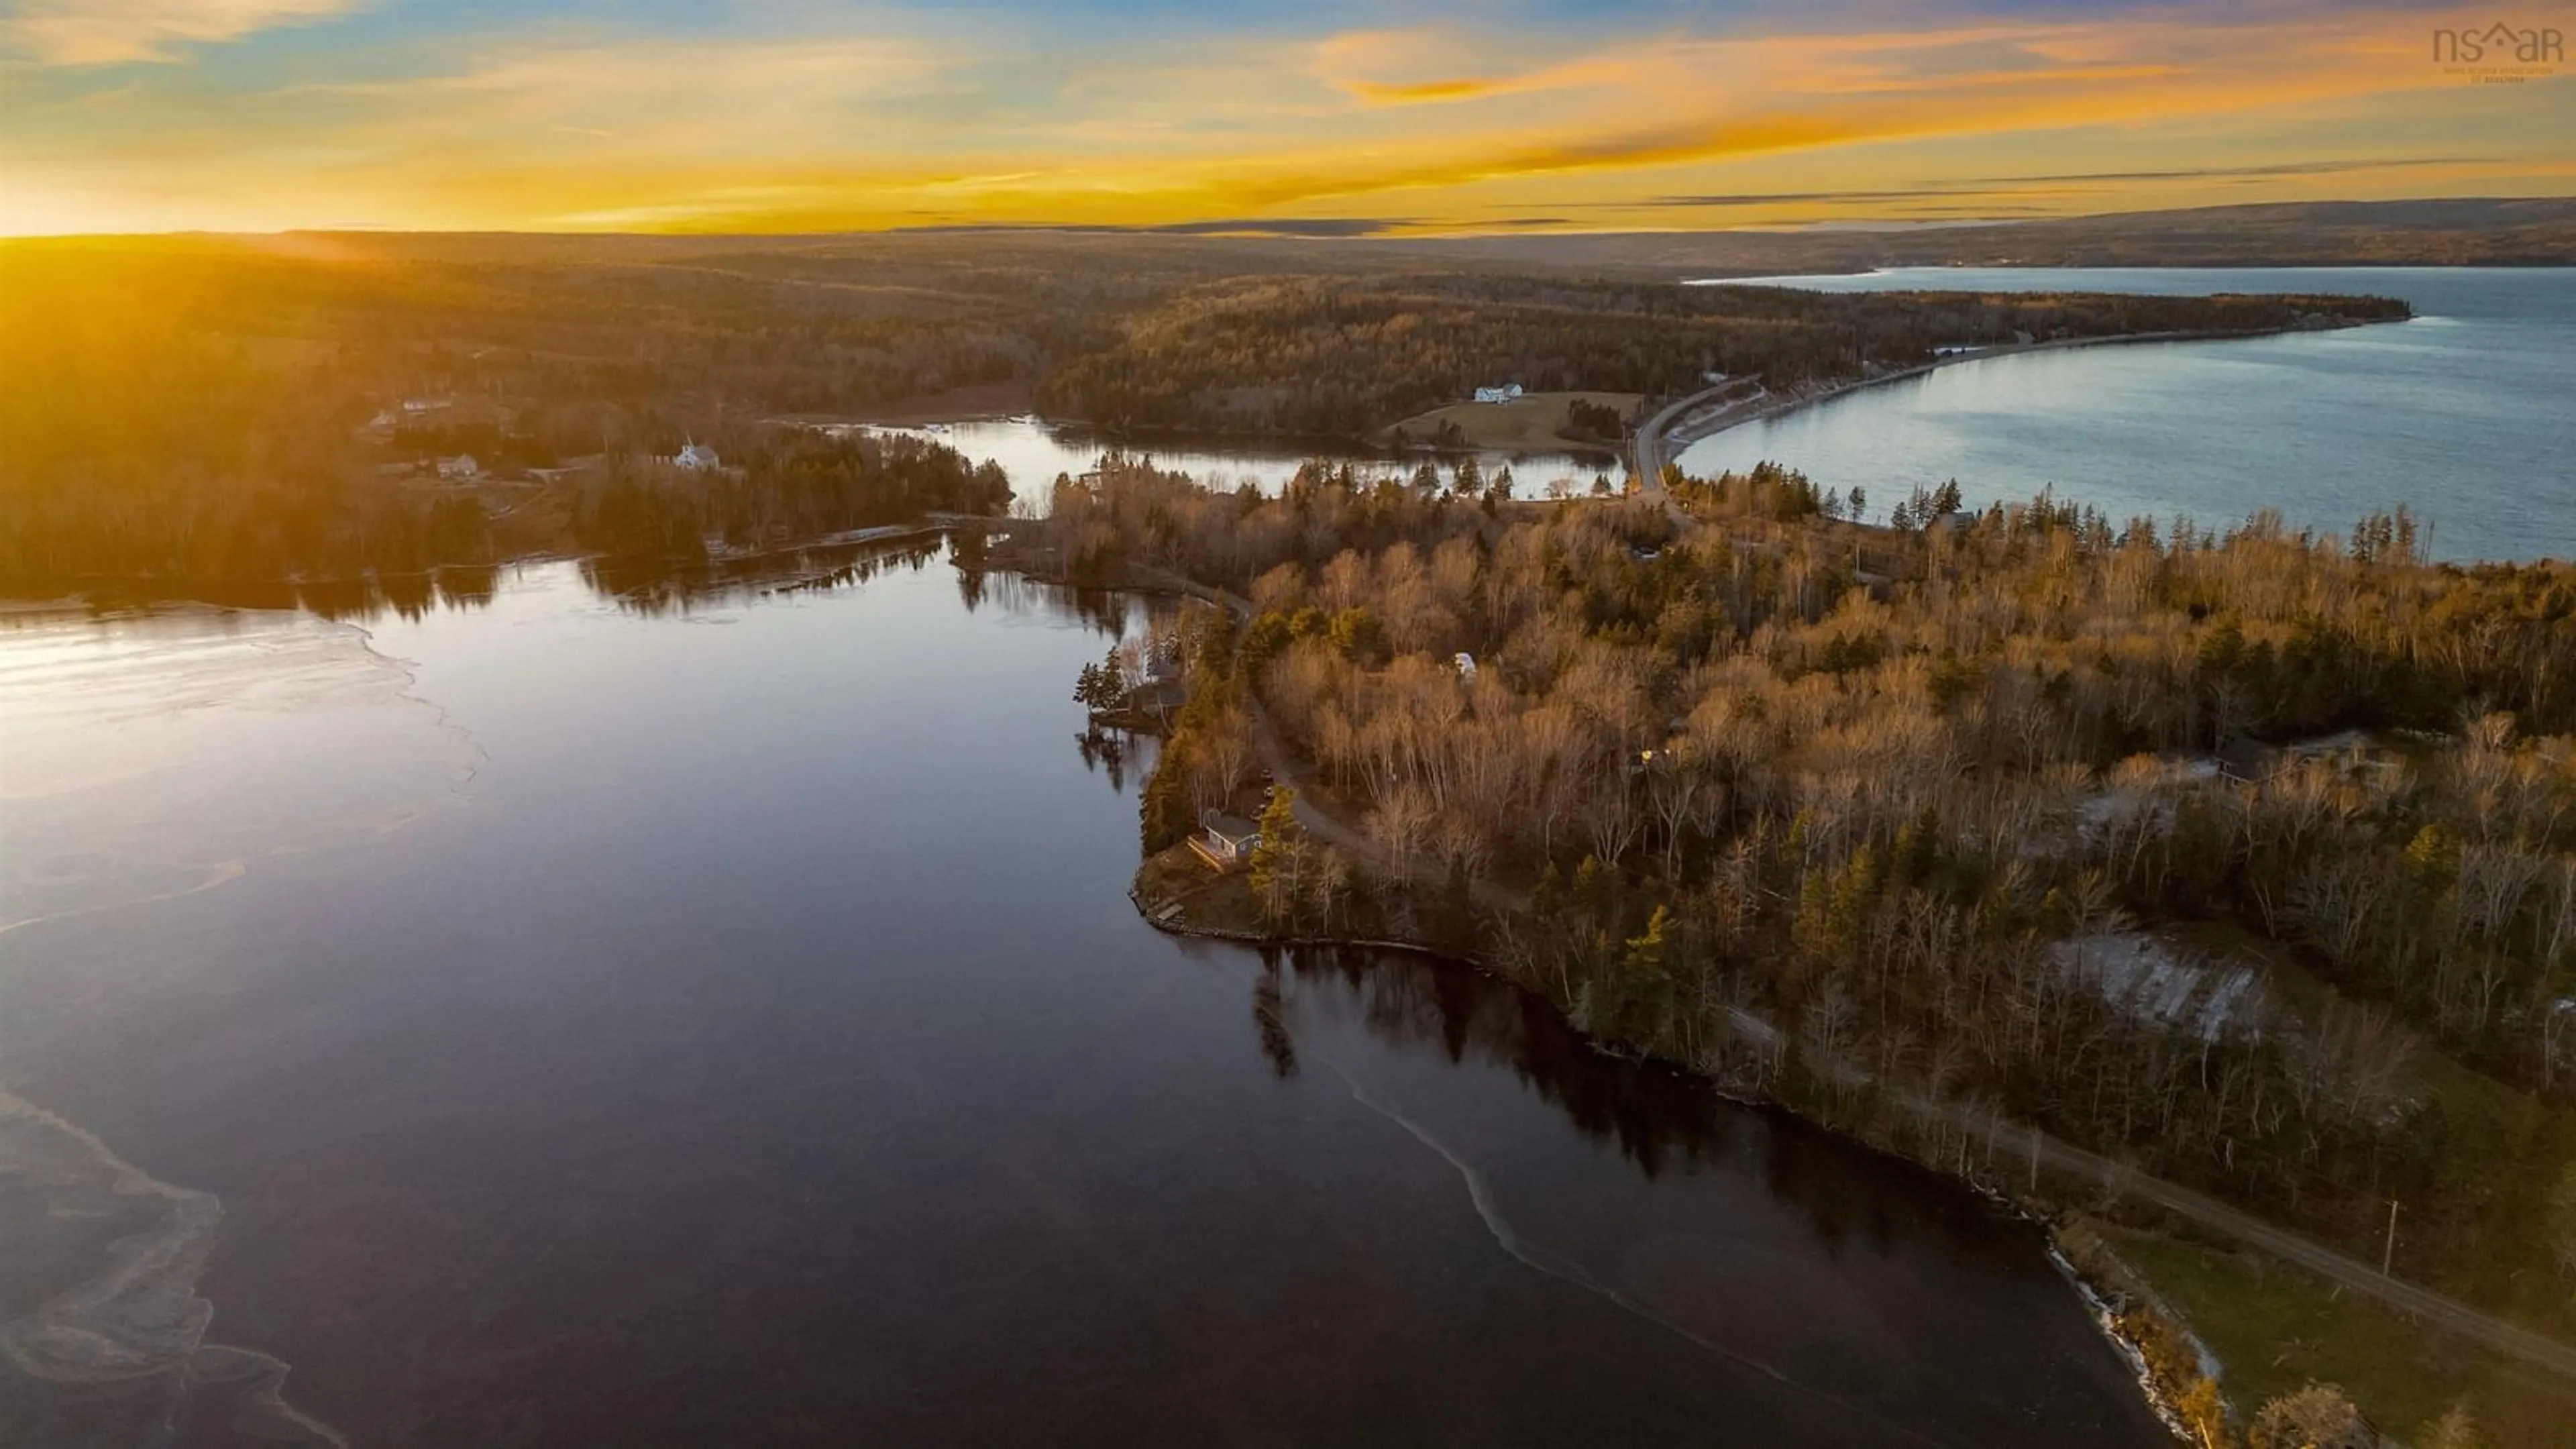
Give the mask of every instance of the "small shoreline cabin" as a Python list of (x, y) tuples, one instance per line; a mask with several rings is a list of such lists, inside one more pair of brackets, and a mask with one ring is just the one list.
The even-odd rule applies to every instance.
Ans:
[(1200, 831), (1188, 838), (1192, 850), (1213, 869), (1223, 872), (1247, 866), (1260, 837), (1260, 828), (1255, 822), (1211, 809), (1202, 815)]

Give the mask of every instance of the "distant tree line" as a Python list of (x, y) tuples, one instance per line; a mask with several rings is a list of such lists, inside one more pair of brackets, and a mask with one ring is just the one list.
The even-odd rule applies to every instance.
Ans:
[[(1130, 321), (1114, 346), (1067, 360), (1040, 387), (1040, 408), (1110, 428), (1353, 437), (1470, 394), (1476, 386), (1514, 380), (1532, 391), (1622, 391), (1671, 396), (1700, 389), (1709, 373), (1759, 377), (1774, 388), (1861, 376), (1867, 363), (1892, 368), (1930, 361), (1935, 347), (2162, 332), (2250, 332), (2299, 326), (2303, 319), (2361, 320), (2405, 316), (2404, 303), (2373, 298), (2219, 296), (2206, 298), (2036, 294), (1830, 293), (1775, 287), (1681, 287), (1462, 274), (1364, 279), (1248, 278), (1199, 286)], [(1615, 439), (1621, 426), (1614, 416), (1598, 432)]]
[(703, 472), (620, 461), (579, 504), (573, 532), (581, 546), (608, 552), (683, 557), (703, 554), (711, 544), (736, 549), (780, 547), (841, 531), (919, 520), (930, 512), (994, 514), (1007, 510), (1012, 492), (1002, 471), (994, 462), (972, 463), (944, 444), (903, 436), (834, 436), (793, 428), (765, 438), (740, 468)]
[[(1776, 288), (1696, 288), (1506, 273), (1470, 264), (1431, 276), (1398, 268), (1413, 251), (953, 236), (770, 247), (545, 239), (349, 238), (292, 249), (206, 239), (0, 243), (11, 285), (0, 289), (0, 577), (25, 581), (128, 575), (240, 578), (431, 567), (563, 546), (571, 503), (559, 496), (485, 523), (465, 500), (429, 497), (403, 467), (465, 452), (493, 471), (670, 454), (686, 436), (745, 456), (779, 415), (867, 413), (966, 393), (985, 407), (1040, 405), (1117, 429), (1187, 428), (1359, 437), (1483, 383), (1515, 380), (1530, 388), (1677, 393), (1713, 369), (1787, 384), (1922, 359), (1935, 344), (2178, 329), (2240, 330), (2402, 313), (2402, 304), (2366, 299), (1823, 295)], [(782, 519), (854, 516), (872, 506), (805, 495), (756, 508), (726, 487), (723, 527), (759, 531)], [(676, 508), (633, 504), (631, 477), (605, 506), (610, 516)], [(1571, 422), (1613, 439), (1615, 420), (1583, 411)], [(801, 490), (811, 481), (764, 469), (759, 477)]]

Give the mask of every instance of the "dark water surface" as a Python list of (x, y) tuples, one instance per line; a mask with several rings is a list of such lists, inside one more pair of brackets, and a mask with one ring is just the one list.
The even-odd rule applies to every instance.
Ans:
[(1054, 593), (996, 578), (976, 594), (942, 561), (818, 589), (636, 611), (592, 595), (569, 564), (506, 579), (488, 606), (350, 626), (290, 613), (19, 619), (0, 631), (0, 789), (10, 822), (0, 940), (0, 1083), (86, 1126), (154, 1177), (221, 1195), (229, 1219), (204, 1284), (219, 1338), (289, 1360), (288, 1396), (362, 1445), (1024, 1444), (2157, 1444), (2164, 1436), (2029, 1229), (1907, 1167), (1582, 1048), (1528, 1000), (1464, 970), (1364, 955), (1280, 959), (1161, 938), (1128, 905), (1138, 774), (1084, 763), (1068, 684), (1103, 630)]
[(1972, 360), (1720, 433), (1686, 449), (1678, 461), (1702, 477), (1778, 460), (1839, 491), (1863, 486), (1879, 519), (1913, 488), (1956, 478), (1971, 504), (2026, 500), (2045, 487), (2121, 522), (2133, 516), (2225, 527), (2272, 508), (2293, 525), (2342, 534), (2367, 513), (2405, 506), (2430, 522), (2433, 555), (2454, 560), (2576, 558), (2576, 268), (1906, 268), (1852, 276), (1767, 279), (1821, 290), (2091, 291), (2185, 295), (2296, 292), (2396, 296), (2418, 313), (2408, 322), (2255, 339), (2079, 348)]

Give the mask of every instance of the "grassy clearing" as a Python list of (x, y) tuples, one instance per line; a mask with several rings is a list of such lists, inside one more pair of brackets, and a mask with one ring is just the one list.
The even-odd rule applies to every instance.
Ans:
[[(2420, 1035), (2406, 1067), (2411, 1093), (2422, 1106), (2414, 1129), (2430, 1163), (2430, 1190), (2421, 1182), (2408, 1193), (2397, 1249), (2397, 1272), (2561, 1338), (2576, 1336), (2565, 1278), (2513, 1271), (2513, 1265), (2546, 1264), (2547, 1194), (2576, 1153), (2576, 1108), (2540, 1099), (2453, 1056), (2429, 1035)], [(2258, 961), (2273, 999), (2312, 1023), (2340, 992), (2294, 954), (2234, 923), (2198, 921), (2173, 931), (2183, 943), (2228, 958)], [(2347, 1251), (2367, 1251), (2347, 1240)]]
[(2222, 1364), (2221, 1385), (2242, 1422), (2263, 1402), (2314, 1381), (2339, 1384), (2383, 1432), (2416, 1439), (2426, 1423), (2463, 1398), (2489, 1441), (2501, 1445), (2576, 1445), (2576, 1386), (2554, 1385), (2380, 1306), (2340, 1291), (2302, 1271), (2253, 1254), (2200, 1244), (2160, 1232), (2099, 1225), (2101, 1236), (2186, 1322)]
[(1184, 842), (1145, 859), (1133, 883), (1137, 898), (1148, 919), (1160, 919), (1166, 907), (1180, 907), (1169, 922), (1198, 930), (1263, 933), (1267, 926), (1247, 873), (1239, 870), (1220, 875), (1212, 871)]
[(1626, 416), (1640, 402), (1642, 394), (1617, 392), (1545, 392), (1527, 394), (1511, 402), (1496, 404), (1464, 402), (1433, 409), (1406, 419), (1387, 431), (1390, 438), (1398, 431), (1420, 440), (1435, 435), (1444, 423), (1457, 425), (1468, 447), (1499, 451), (1559, 452), (1581, 445), (1595, 451), (1604, 447), (1597, 440), (1580, 445), (1560, 434), (1567, 421), (1569, 405), (1578, 400), (1610, 406)]

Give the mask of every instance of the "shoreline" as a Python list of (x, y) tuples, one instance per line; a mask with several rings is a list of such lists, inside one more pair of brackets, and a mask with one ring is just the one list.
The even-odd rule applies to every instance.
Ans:
[(2053, 339), (1999, 345), (1945, 356), (1897, 370), (1778, 395), (1765, 392), (1743, 404), (1693, 411), (1694, 403), (1735, 386), (1742, 379), (1731, 379), (1715, 388), (1684, 396), (1659, 413), (1638, 434), (1630, 466), (1651, 462), (1658, 466), (1638, 476), (1642, 492), (1661, 493), (1661, 464), (1678, 462), (1677, 454), (1706, 439), (1750, 423), (1767, 421), (1874, 387), (1919, 378), (1951, 366), (2006, 357), (2093, 347), (2237, 341), (2346, 330), (2414, 320), (2413, 315), (2403, 318), (2367, 319), (2249, 330), (2191, 330)]
[[(2209, 1236), (2307, 1276), (2339, 1296), (2346, 1288), (2471, 1350), (2576, 1380), (2576, 1347), (2412, 1283), (2193, 1188), (2143, 1175), (2127, 1164), (2050, 1136), (2035, 1125), (2004, 1122), (1999, 1106), (1941, 1101), (1842, 1062), (1799, 1055), (1800, 1074), (1838, 1095), (1852, 1088), (1873, 1103), (1862, 1118), (1818, 1100), (1801, 1105), (1787, 1094), (1790, 1033), (1742, 1008), (1730, 1009), (1708, 1049), (1693, 1041), (1688, 1062), (1640, 1052), (1576, 1023), (1544, 985), (1523, 980), (1505, 964), (1470, 959), (1465, 964), (1541, 1000), (1596, 1052), (1665, 1063), (1734, 1101), (1777, 1108), (1854, 1142), (1905, 1158), (2040, 1223), (2104, 1330), (2137, 1368), (2152, 1410), (2187, 1441), (2185, 1406), (2216, 1363), (2193, 1324), (2093, 1230), (2070, 1236), (2084, 1221), (2072, 1206), (2091, 1190), (2128, 1202), (2169, 1225), (2153, 1230), (2176, 1241)], [(1188, 918), (1204, 889), (1166, 890), (1151, 904), (1143, 897), (1162, 857), (1142, 861), (1130, 897), (1147, 923), (1162, 932), (1262, 946), (1395, 947), (1455, 962), (1453, 951), (1417, 942), (1385, 943), (1348, 936), (1285, 934), (1244, 921), (1242, 903), (1218, 903), (1223, 923)], [(1248, 712), (1255, 753), (1271, 781), (1294, 788), (1293, 815), (1310, 837), (1347, 852), (1366, 875), (1403, 882), (1411, 873), (1387, 870), (1368, 841), (1303, 789), (1309, 772), (1284, 750), (1256, 702)], [(1126, 583), (1194, 595), (1238, 615), (1249, 614), (1249, 601), (1157, 571)], [(1507, 916), (1528, 911), (1529, 899), (1491, 880), (1477, 880), (1468, 891), (1479, 911)], [(2060, 345), (2201, 339), (2192, 335), (2140, 334), (2116, 339), (2070, 339)], [(1830, 392), (1746, 408), (1776, 415)], [(2029, 1185), (2015, 1182), (2026, 1145)], [(2056, 1195), (2041, 1191), (2043, 1164)], [(1926, 373), (1961, 356), (1909, 370)], [(1835, 394), (1892, 377), (1845, 385)]]
[[(2343, 1290), (2350, 1289), (2480, 1351), (2576, 1382), (2576, 1346), (2404, 1280), (2197, 1189), (2145, 1175), (2123, 1162), (2082, 1148), (2026, 1123), (2006, 1122), (1995, 1108), (1939, 1101), (1898, 1084), (1885, 1091), (1868, 1070), (1806, 1053), (1801, 1068), (1830, 1087), (1865, 1089), (1895, 1109), (1903, 1127), (1944, 1139), (1941, 1158), (1916, 1158), (1897, 1145), (1877, 1142), (1869, 1131), (1825, 1120), (1761, 1087), (1758, 1098), (1849, 1138), (1893, 1151), (1971, 1187), (2020, 1201), (2009, 1173), (1988, 1182), (1970, 1170), (1970, 1144), (1982, 1137), (1990, 1164), (2009, 1136), (2012, 1154), (2029, 1153), (2031, 1193), (2036, 1193), (2042, 1167), (2057, 1181), (2089, 1182)], [(1353, 937), (1284, 935), (1271, 931), (1178, 922), (1180, 913), (1167, 911), (1160, 919), (1130, 892), (1148, 924), (1172, 934), (1204, 934), (1241, 943), (1286, 946), (1366, 946), (1386, 944)], [(1310, 834), (1349, 851), (1363, 869), (1378, 870), (1358, 832), (1316, 806), (1301, 788), (1294, 801), (1299, 824)], [(1789, 1030), (1738, 1006), (1727, 1013), (1733, 1039), (1778, 1055), (1793, 1042)], [(1489, 880), (1473, 883), (1476, 907), (1497, 915), (1527, 909), (1527, 899)], [(1713, 1068), (1641, 1052), (1623, 1052), (1588, 1028), (1574, 1027), (1578, 1034), (1609, 1054), (1658, 1061), (1703, 1080), (1716, 1081)], [(1464, 963), (1528, 991), (1561, 1015), (1565, 1012), (1542, 992), (1479, 960)], [(1398, 941), (1397, 946), (1448, 960), (1461, 959), (1433, 946)], [(1272, 778), (1297, 789), (1304, 772), (1273, 769)], [(1268, 734), (1267, 724), (1256, 717), (1255, 733)]]
[[(1617, 1044), (1586, 1031), (1581, 1036), (1590, 1049), (1621, 1060), (1654, 1060), (1676, 1068), (1729, 1101), (1782, 1111), (1845, 1140), (1905, 1159), (1945, 1177), (1953, 1176), (1940, 1161), (1831, 1122), (1776, 1098), (1746, 1098), (1729, 1089), (1710, 1069), (1680, 1064), (1671, 1059), (1626, 1053)], [(1543, 1001), (1546, 995), (1516, 981), (1508, 972), (1407, 941), (1330, 937), (1280, 937), (1265, 933), (1214, 928), (1182, 929), (1155, 919), (1131, 887), (1130, 898), (1151, 924), (1170, 935), (1194, 935), (1242, 944), (1402, 950), (1426, 955), (1444, 962), (1463, 964)], [(1976, 1191), (1993, 1196), (2037, 1222), (2048, 1223), (2041, 1210), (2018, 1201), (2008, 1189), (1982, 1183), (1974, 1175), (1952, 1178)], [(1177, 591), (1205, 596), (1215, 592), (1175, 579)], [(958, 524), (953, 520), (924, 525), (919, 532), (936, 532)], [(1130, 583), (1120, 588), (1145, 593), (1151, 589)], [(1009, 521), (970, 519), (969, 524)]]
[(608, 563), (671, 570), (717, 570), (828, 549), (857, 549), (972, 530), (1002, 528), (1029, 521), (1002, 515), (931, 513), (916, 521), (841, 530), (794, 542), (730, 551), (711, 551), (699, 557), (542, 549), (488, 562), (433, 564), (417, 572), (367, 573), (321, 577), (220, 578), (174, 575), (99, 575), (49, 576), (22, 581), (0, 579), (0, 627), (12, 616), (40, 616), (187, 605), (223, 610), (270, 610), (322, 612), (302, 596), (306, 590), (377, 590), (376, 596), (361, 602), (367, 608), (394, 606), (382, 593), (385, 579), (434, 583), (448, 573), (500, 573), (553, 564)]
[[(1205, 940), (1260, 950), (1387, 951), (1422, 957), (1443, 969), (1468, 970), (1530, 998), (1559, 1018), (1588, 1051), (1617, 1060), (1652, 1064), (1676, 1073), (1734, 1108), (1783, 1117), (1844, 1144), (1893, 1159), (1982, 1200), (2038, 1232), (2043, 1255), (2069, 1287), (2087, 1319), (2129, 1371), (2147, 1408), (2180, 1442), (2194, 1443), (2179, 1390), (2167, 1386), (2153, 1369), (2147, 1342), (2122, 1327), (2126, 1313), (2151, 1314), (2198, 1348), (2199, 1340), (2189, 1324), (2143, 1285), (2139, 1272), (2098, 1241), (2081, 1250), (2066, 1237), (2075, 1216), (2013, 1192), (2002, 1180), (1988, 1181), (1956, 1172), (1939, 1160), (1809, 1113), (1776, 1094), (1727, 1082), (1706, 1068), (1653, 1055), (1621, 1052), (1604, 1038), (1567, 1020), (1553, 1002), (1489, 964), (1413, 941), (1244, 929), (1190, 921), (1178, 899), (1158, 911), (1150, 907), (1137, 883), (1127, 893), (1141, 920), (1155, 931), (1182, 941)], [(2075, 1261), (2080, 1256), (2107, 1259), (2108, 1267), (2085, 1268)]]
[(1370, 436), (1245, 430), (1193, 425), (1112, 425), (1081, 418), (1022, 409), (1010, 412), (974, 411), (897, 418), (808, 415), (777, 415), (762, 419), (766, 423), (817, 430), (864, 429), (924, 432), (942, 428), (996, 424), (1028, 424), (1049, 432), (1071, 431), (1105, 452), (1149, 453), (1157, 443), (1187, 451), (1267, 450), (1284, 456), (1392, 460), (1405, 456), (1404, 451), (1374, 442)]
[[(1178, 426), (1121, 427), (1082, 418), (1029, 411), (971, 410), (946, 414), (896, 407), (870, 417), (785, 413), (762, 419), (767, 423), (820, 430), (860, 428), (917, 431), (974, 424), (1029, 423), (1051, 431), (1070, 429), (1105, 450), (1148, 451), (1155, 444), (1210, 450), (1258, 449), (1293, 455), (1325, 456), (1399, 464), (1406, 460), (1488, 454), (1536, 459), (1562, 455), (1581, 462), (1634, 459), (1634, 445), (1658, 427), (1652, 422), (1622, 442), (1555, 439), (1545, 448), (1472, 442), (1456, 447), (1389, 441), (1389, 432), (1431, 415), (1422, 413), (1358, 434), (1318, 434)], [(1760, 403), (1730, 417), (1725, 408), (1705, 415), (1684, 415), (1659, 427), (1662, 445), (1680, 449), (1741, 424), (1766, 420), (1869, 387), (1915, 378), (1954, 364), (2036, 352), (2100, 346), (2245, 340), (2371, 326), (2414, 319), (2404, 318), (2333, 320), (2250, 330), (2198, 329), (2051, 339), (2001, 344), (1869, 376), (1835, 381), (1813, 389), (1761, 395)], [(1736, 387), (1752, 376), (1748, 374), (1673, 401), (1666, 412)], [(1870, 275), (1872, 269), (1831, 275)], [(1708, 279), (1708, 285), (1726, 285), (1729, 279)]]

